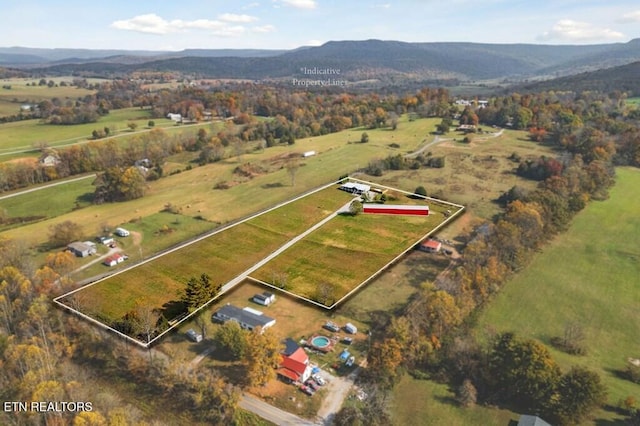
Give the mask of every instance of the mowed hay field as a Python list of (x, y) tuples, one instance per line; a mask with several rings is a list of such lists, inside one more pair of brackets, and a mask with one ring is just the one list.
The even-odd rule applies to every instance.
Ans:
[(333, 186), (273, 210), (251, 220), (233, 226), (195, 243), (85, 288), (74, 295), (74, 303), (79, 304), (84, 312), (106, 321), (112, 321), (121, 317), (134, 308), (136, 301), (141, 301), (154, 307), (161, 308), (167, 303), (179, 300), (179, 295), (188, 279), (206, 272), (214, 282), (223, 284), (229, 281), (281, 246), (293, 236), (302, 232), (336, 210), (351, 198)]
[[(559, 236), (536, 256), (528, 267), (512, 279), (479, 316), (476, 332), (482, 339), (488, 331), (513, 331), (523, 337), (538, 339), (551, 348), (551, 353), (565, 371), (574, 365), (583, 365), (598, 372), (607, 386), (609, 404), (616, 405), (620, 399), (633, 396), (640, 401), (640, 386), (619, 378), (617, 373), (625, 368), (627, 358), (640, 358), (640, 245), (640, 198), (635, 195), (640, 184), (640, 169), (618, 168), (615, 184), (607, 201), (591, 202), (574, 220), (567, 232)], [(550, 338), (563, 335), (565, 324), (576, 323), (582, 326), (586, 335), (587, 356), (572, 356), (552, 348)], [(611, 411), (600, 411), (599, 418), (609, 420), (616, 417)]]
[[(286, 289), (294, 294), (313, 299), (330, 306), (342, 298), (433, 229), (446, 219), (443, 213), (446, 209), (457, 210), (452, 206), (444, 207), (432, 204), (430, 215), (426, 217), (364, 214), (355, 216), (339, 215), (313, 232), (251, 275), (253, 278), (276, 285), (274, 277), (286, 276)], [(318, 289), (324, 285), (332, 286), (331, 295), (324, 300), (319, 300)]]
[[(90, 238), (101, 223), (108, 223), (114, 226), (157, 213), (169, 202), (185, 215), (200, 216), (209, 221), (222, 224), (264, 209), (337, 179), (341, 175), (352, 172), (375, 158), (383, 158), (391, 154), (404, 153), (417, 149), (425, 138), (432, 138), (429, 134), (438, 120), (427, 119), (408, 122), (404, 117), (395, 133), (385, 129), (369, 130), (370, 142), (365, 144), (353, 143), (360, 140), (361, 130), (351, 130), (323, 136), (298, 140), (294, 146), (279, 146), (260, 151), (243, 154), (241, 158), (235, 157), (170, 176), (149, 183), (145, 197), (123, 203), (107, 203), (88, 207), (1, 233), (8, 238), (25, 240), (31, 245), (40, 245), (46, 242), (50, 226), (68, 220), (79, 223)], [(219, 181), (232, 182), (239, 177), (233, 172), (236, 167), (246, 163), (263, 165), (271, 171), (238, 183), (226, 190), (213, 189)], [(295, 177), (294, 186), (283, 164), (282, 158), (292, 153), (300, 153), (314, 149), (319, 155), (303, 159)], [(38, 194), (44, 199), (48, 198), (48, 189)], [(398, 143), (400, 148), (389, 148), (390, 143)], [(35, 209), (32, 215), (45, 215)], [(41, 209), (47, 209), (46, 203), (41, 203)]]

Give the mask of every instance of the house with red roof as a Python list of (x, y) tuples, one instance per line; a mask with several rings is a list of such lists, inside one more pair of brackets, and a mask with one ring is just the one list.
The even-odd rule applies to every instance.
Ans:
[(125, 256), (119, 253), (116, 253), (112, 255), (107, 257), (103, 262), (104, 265), (111, 267), (115, 266), (120, 263), (127, 259), (126, 258)]
[(277, 371), (279, 377), (288, 382), (305, 382), (311, 375), (312, 370), (309, 364), (309, 358), (303, 348), (298, 345), (291, 339), (287, 339), (285, 349), (281, 354), (282, 360)]

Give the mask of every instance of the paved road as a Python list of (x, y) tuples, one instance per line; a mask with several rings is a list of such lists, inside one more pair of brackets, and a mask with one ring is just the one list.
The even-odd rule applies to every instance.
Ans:
[(17, 192), (6, 195), (0, 196), (0, 200), (1, 200), (21, 195), (32, 192), (38, 191), (44, 189), (73, 182), (90, 178), (95, 178), (97, 174), (91, 174), (91, 175), (74, 178), (45, 185), (34, 188), (26, 189), (22, 191)]
[(280, 426), (291, 425), (291, 426), (304, 425), (316, 425), (320, 424), (302, 418), (273, 406), (259, 399), (249, 395), (243, 395), (239, 405), (241, 408), (254, 413), (267, 420)]

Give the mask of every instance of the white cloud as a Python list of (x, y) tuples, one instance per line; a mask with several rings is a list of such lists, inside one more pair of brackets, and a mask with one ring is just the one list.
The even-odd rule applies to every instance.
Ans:
[(266, 25), (262, 26), (253, 27), (252, 30), (252, 31), (262, 33), (266, 33), (273, 32), (276, 30), (275, 26), (271, 25)]
[(611, 40), (624, 38), (624, 34), (607, 28), (601, 28), (597, 27), (592, 24), (583, 22), (579, 22), (568, 19), (559, 20), (551, 29), (538, 36), (538, 39), (544, 41), (554, 40), (574, 42), (578, 42), (600, 40)]
[(243, 11), (244, 10), (255, 8), (260, 6), (260, 3), (256, 2), (252, 2), (242, 7)]
[(306, 9), (315, 9), (317, 6), (317, 1), (313, 0), (281, 0), (281, 2), (285, 5), (290, 6), (295, 8)]
[(626, 14), (624, 14), (620, 19), (616, 20), (621, 23), (631, 23), (640, 22), (640, 10), (635, 10), (637, 11), (630, 12)]
[(314, 39), (308, 41), (303, 45), (308, 46), (320, 46), (324, 43), (322, 41)]
[(229, 14), (221, 15), (221, 18), (227, 18), (227, 23), (220, 20), (214, 20), (200, 19), (191, 21), (177, 20), (173, 20), (169, 21), (155, 14), (146, 14), (134, 17), (130, 19), (114, 21), (111, 25), (113, 28), (152, 34), (157, 34), (161, 35), (180, 32), (185, 32), (189, 30), (204, 30), (215, 36), (226, 37), (231, 37), (238, 36), (244, 33), (246, 29), (240, 25), (232, 25), (229, 23), (246, 22), (247, 15), (233, 15)]
[(376, 4), (371, 7), (373, 8), (377, 8), (388, 9), (392, 6), (391, 5), (390, 3), (386, 3), (384, 4)]
[(259, 19), (256, 17), (244, 14), (239, 14), (223, 13), (225, 14), (218, 15), (218, 19), (222, 21), (234, 23), (248, 23), (253, 22)]

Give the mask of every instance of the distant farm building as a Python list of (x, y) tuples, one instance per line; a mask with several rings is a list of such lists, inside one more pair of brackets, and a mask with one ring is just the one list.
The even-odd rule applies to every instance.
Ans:
[(442, 245), (441, 243), (433, 239), (427, 239), (427, 240), (421, 243), (419, 247), (420, 250), (431, 253), (436, 253), (441, 251)]
[(225, 323), (229, 321), (234, 321), (238, 323), (242, 329), (251, 330), (259, 327), (263, 330), (272, 326), (276, 323), (276, 320), (267, 316), (256, 310), (248, 308), (241, 309), (228, 303), (213, 314), (212, 319), (219, 322)]
[(123, 255), (119, 253), (116, 253), (104, 259), (103, 264), (110, 267), (116, 266), (117, 264), (122, 263), (125, 259), (126, 261), (126, 256)]
[(166, 117), (171, 120), (175, 122), (180, 122), (182, 121), (182, 117), (181, 114), (168, 113)]
[(429, 216), (429, 206), (411, 205), (391, 205), (385, 204), (365, 203), (363, 206), (363, 212), (371, 214), (379, 214), (402, 215), (408, 215)]
[(95, 244), (88, 242), (71, 242), (67, 247), (68, 250), (72, 252), (75, 256), (80, 257), (86, 257), (96, 253), (96, 249)]
[(371, 190), (371, 186), (363, 184), (356, 183), (350, 182), (344, 183), (346, 184), (341, 185), (339, 189), (352, 194), (361, 195), (367, 193)]
[(551, 426), (550, 424), (539, 417), (538, 416), (530, 415), (521, 415), (517, 424), (517, 426)]
[(345, 324), (344, 329), (347, 333), (352, 334), (356, 334), (357, 332), (357, 327), (354, 325), (350, 323), (346, 323), (348, 324)]
[(303, 157), (305, 158), (309, 157), (314, 156), (316, 155), (316, 151), (308, 151), (304, 153), (303, 152)]
[(126, 237), (130, 235), (130, 232), (123, 228), (119, 227), (115, 229), (114, 233), (118, 236), (122, 237)]
[(57, 165), (61, 162), (57, 155), (49, 153), (41, 156), (39, 160), (40, 165), (44, 167), (52, 167)]

